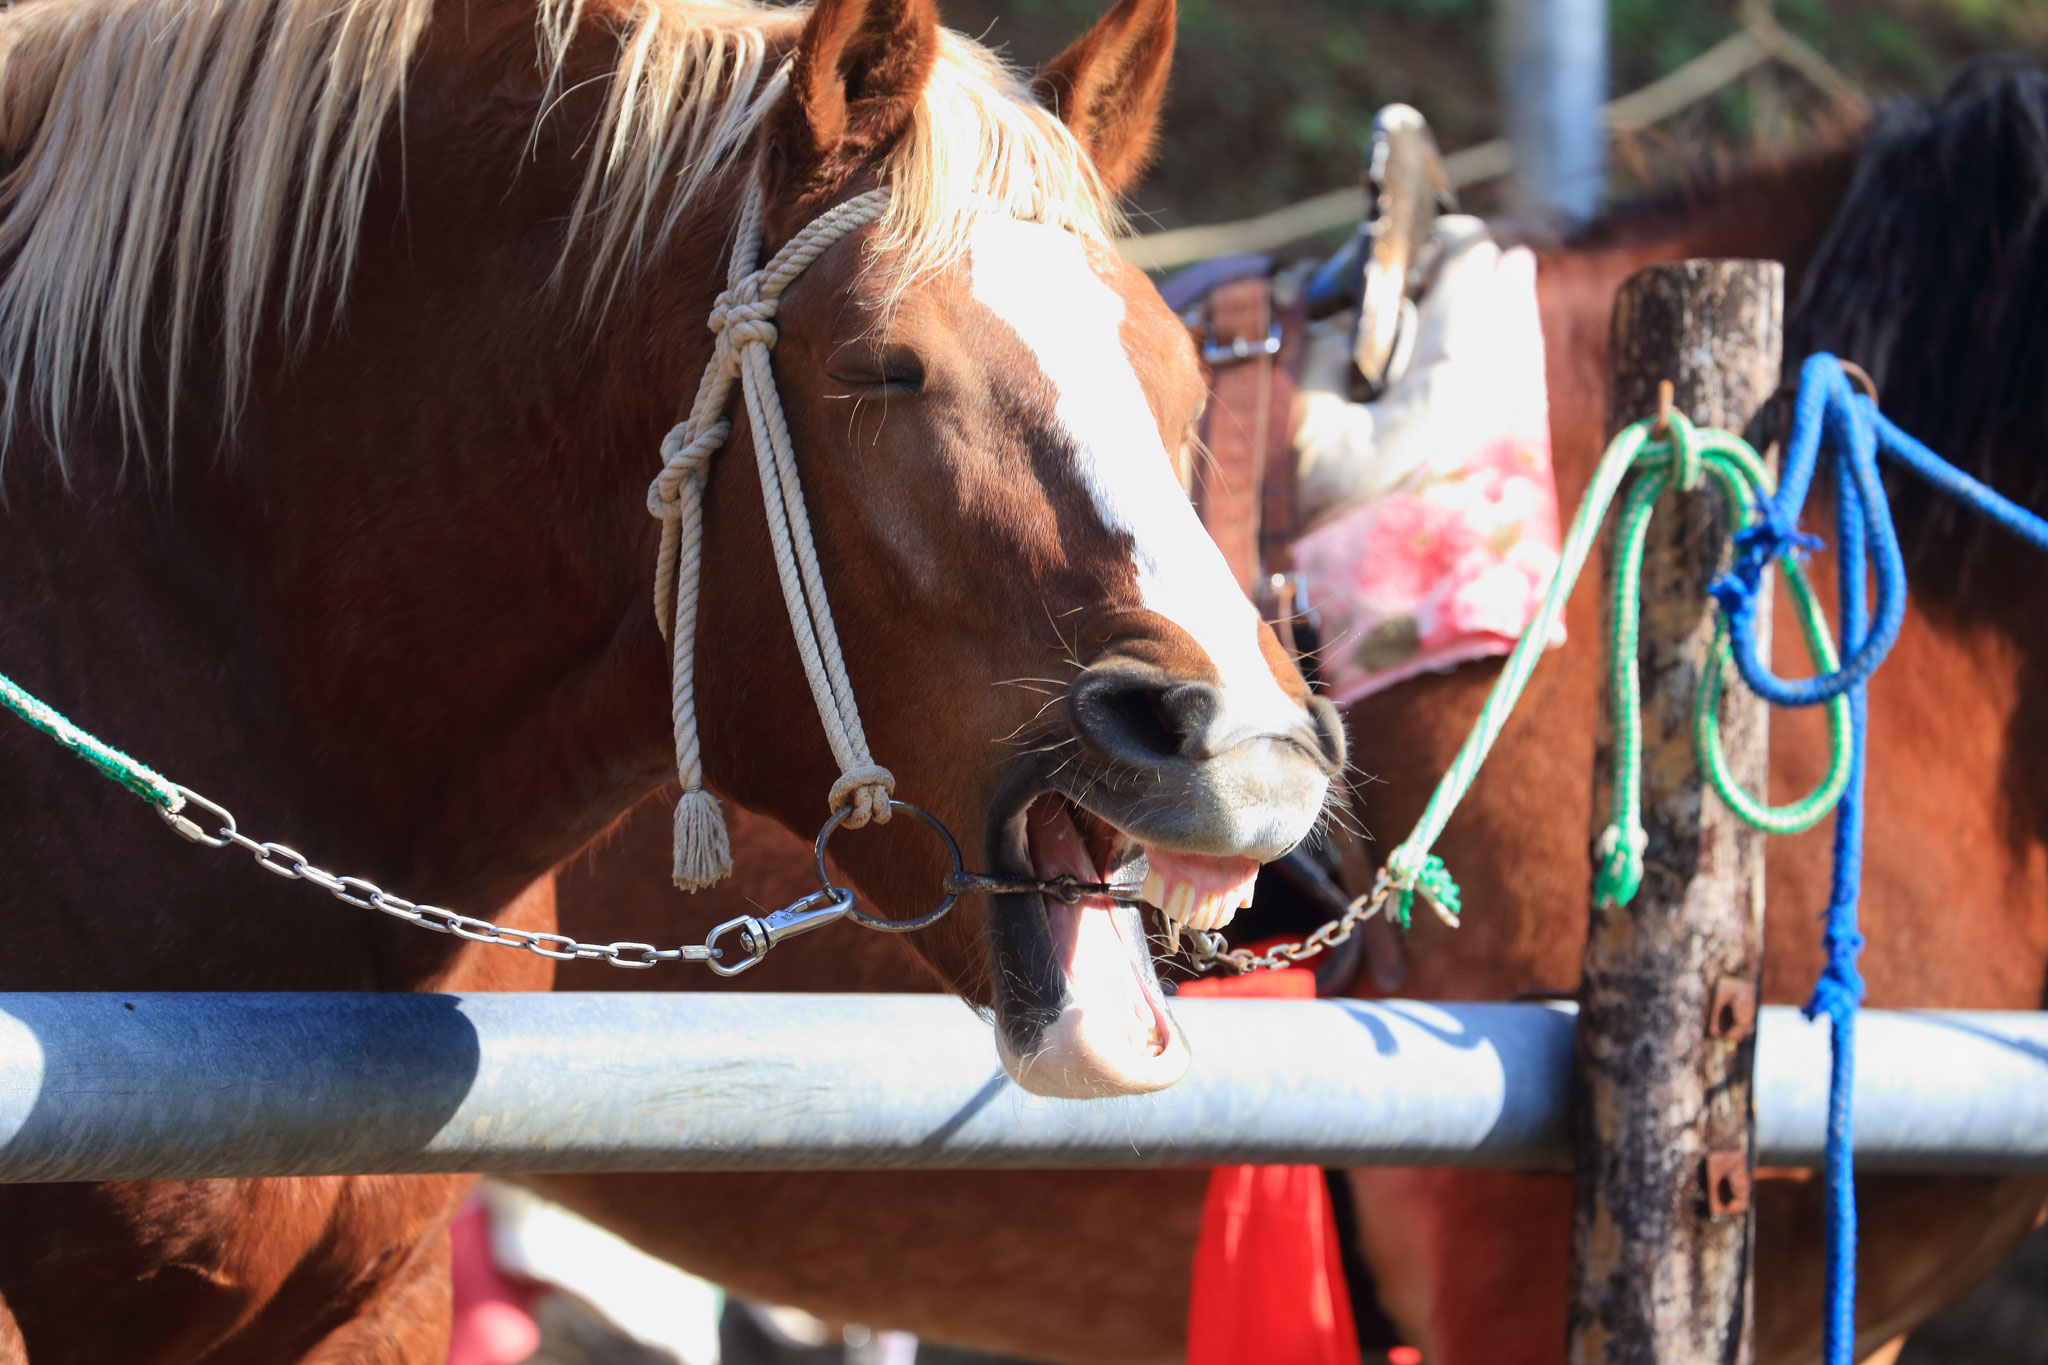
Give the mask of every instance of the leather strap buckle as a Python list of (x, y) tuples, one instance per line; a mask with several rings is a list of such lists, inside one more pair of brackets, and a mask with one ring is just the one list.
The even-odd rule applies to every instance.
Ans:
[(1212, 369), (1224, 368), (1252, 360), (1277, 356), (1282, 349), (1283, 339), (1281, 326), (1276, 322), (1270, 326), (1267, 336), (1261, 342), (1242, 336), (1234, 336), (1226, 343), (1220, 343), (1214, 336), (1206, 337), (1201, 344), (1201, 359)]

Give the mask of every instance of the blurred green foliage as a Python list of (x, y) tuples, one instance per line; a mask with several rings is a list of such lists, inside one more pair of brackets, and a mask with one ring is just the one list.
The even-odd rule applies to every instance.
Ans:
[[(1329, 189), (1351, 178), (1374, 112), (1392, 100), (1411, 102), (1428, 114), (1447, 150), (1482, 140), (1499, 132), (1492, 51), (1494, 0), (1183, 0), (1173, 93), (1158, 166), (1137, 202), (1160, 225), (1231, 218)], [(1968, 59), (1994, 50), (2048, 54), (2048, 0), (1776, 0), (1776, 17), (1871, 94), (1934, 94)], [(1662, 127), (1646, 141), (1657, 162), (1688, 148), (1725, 149), (1798, 139), (1828, 114), (1828, 103), (1796, 74), (1782, 69), (1732, 85)], [(1684, 63), (1738, 28), (1735, 0), (1611, 0), (1611, 91), (1628, 92)], [(1003, 47), (1022, 65), (1038, 65), (1084, 30), (1110, 0), (941, 0), (949, 24)], [(1618, 189), (1642, 172), (1645, 157), (1616, 156)]]

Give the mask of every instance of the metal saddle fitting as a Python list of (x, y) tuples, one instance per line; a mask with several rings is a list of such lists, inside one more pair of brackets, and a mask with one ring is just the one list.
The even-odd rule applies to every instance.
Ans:
[(1271, 324), (1263, 341), (1234, 336), (1228, 343), (1221, 343), (1212, 336), (1205, 336), (1201, 343), (1201, 356), (1203, 363), (1213, 370), (1241, 363), (1256, 358), (1277, 356), (1283, 347), (1283, 330), (1278, 322)]
[(1360, 178), (1367, 202), (1366, 216), (1351, 240), (1312, 275), (1305, 289), (1310, 317), (1323, 318), (1355, 305), (1360, 312), (1352, 355), (1367, 401), (1383, 394), (1392, 362), (1402, 343), (1404, 302), (1422, 294), (1435, 259), (1429, 226), (1439, 213), (1456, 211), (1457, 202), (1439, 149), (1425, 118), (1411, 106), (1395, 103), (1379, 110), (1361, 164)]

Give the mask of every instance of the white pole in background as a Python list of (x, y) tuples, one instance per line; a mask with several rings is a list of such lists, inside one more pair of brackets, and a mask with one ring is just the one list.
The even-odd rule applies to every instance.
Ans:
[(1608, 36), (1606, 0), (1500, 0), (1499, 34), (1506, 133), (1515, 151), (1511, 203), (1516, 212), (1540, 224), (1564, 228), (1592, 217), (1600, 204), (1605, 177), (1605, 131), (1601, 111), (1608, 89)]

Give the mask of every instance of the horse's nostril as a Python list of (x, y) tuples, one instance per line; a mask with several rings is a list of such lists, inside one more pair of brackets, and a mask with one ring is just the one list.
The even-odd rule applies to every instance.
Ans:
[(1206, 758), (1205, 741), (1212, 733), (1220, 708), (1220, 693), (1207, 683), (1169, 681), (1152, 672), (1126, 666), (1107, 665), (1086, 671), (1068, 691), (1068, 706), (1073, 725), (1086, 743), (1112, 757), (1140, 763), (1181, 757)]
[(1105, 693), (1102, 698), (1102, 713), (1120, 738), (1150, 753), (1172, 755), (1178, 752), (1182, 741), (1181, 728), (1167, 706), (1163, 689), (1138, 687)]

